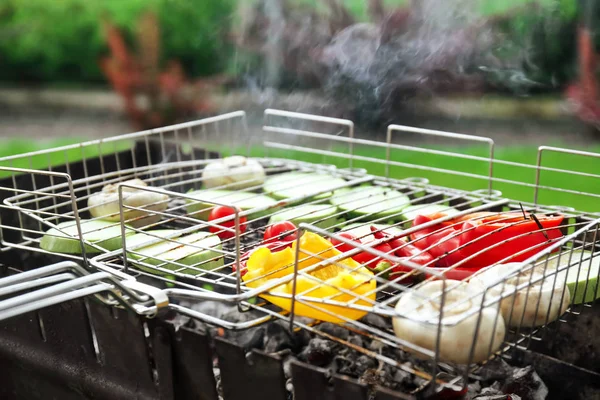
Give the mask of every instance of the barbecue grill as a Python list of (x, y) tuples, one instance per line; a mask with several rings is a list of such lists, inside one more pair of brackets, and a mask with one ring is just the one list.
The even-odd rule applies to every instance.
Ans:
[[(277, 110), (265, 110), (261, 134), (254, 135), (242, 111), (187, 123), (1, 159), (1, 262), (5, 265), (0, 283), (1, 357), (3, 365), (2, 398), (210, 399), (285, 398), (405, 399), (463, 394), (469, 384), (509, 363), (513, 368), (533, 365), (557, 398), (589, 398), (598, 383), (593, 354), (567, 358), (566, 349), (581, 352), (576, 332), (595, 322), (596, 278), (585, 268), (597, 261), (600, 214), (539, 201), (553, 193), (565, 193), (575, 198), (598, 198), (600, 193), (542, 185), (545, 173), (557, 173), (597, 180), (598, 175), (544, 166), (542, 155), (555, 152), (596, 162), (600, 154), (541, 146), (535, 166), (495, 159), (492, 139), (395, 125), (389, 126), (384, 141), (358, 138), (351, 121)], [(501, 237), (502, 231), (528, 221), (538, 227), (517, 237), (503, 238), (471, 255), (471, 259), (526, 237), (542, 234), (547, 239), (507, 255), (500, 263), (514, 266), (491, 283), (464, 291), (465, 283), (450, 278), (469, 258), (447, 268), (415, 262), (419, 254), (404, 258), (376, 247), (389, 241), (390, 229), (405, 246), (418, 244), (414, 234), (428, 228), (432, 237), (442, 224), (452, 229), (470, 215), (484, 226), (506, 220), (506, 226), (489, 232), (487, 238)], [(233, 155), (245, 155), (261, 163), (268, 181), (292, 172), (294, 180), (279, 182), (279, 190), (290, 194), (234, 211), (233, 215), (214, 220), (201, 218), (218, 205), (229, 205), (225, 197), (201, 198), (206, 165)], [(291, 210), (300, 222), (291, 248), (292, 264), (250, 276), (249, 252), (264, 244), (263, 235), (268, 222)], [(89, 239), (90, 197), (110, 184), (118, 186), (118, 216), (101, 243)], [(429, 138), (483, 144), (490, 150), (487, 156), (471, 156), (406, 144), (402, 140), (415, 135)], [(158, 244), (210, 254), (191, 263), (182, 256), (169, 259), (140, 250)], [(428, 154), (478, 162), (481, 172), (427, 166)], [(481, 182), (481, 189), (473, 191), (439, 185), (415, 175), (454, 176)], [(531, 170), (534, 184), (496, 176), (496, 166)], [(218, 246), (182, 239), (197, 231), (228, 232)], [(518, 202), (502, 195), (499, 185), (531, 188), (532, 202)], [(50, 236), (73, 239), (68, 253), (44, 250), (41, 242)], [(432, 340), (394, 334), (397, 320), (428, 333)], [(414, 216), (432, 206), (453, 211), (416, 226)], [(144, 241), (107, 250), (102, 243), (136, 234), (146, 234)], [(128, 189), (163, 199), (150, 204), (127, 204)], [(235, 191), (251, 198), (270, 193), (263, 181)], [(347, 261), (362, 252), (379, 261), (374, 271)], [(302, 248), (303, 240), (317, 237), (344, 250)], [(401, 150), (423, 155), (423, 164), (399, 161), (392, 154)], [(451, 330), (459, 329), (461, 358), (449, 355)], [(434, 311), (428, 316), (395, 306), (412, 295), (412, 305)], [(357, 243), (340, 234), (351, 226), (372, 241)], [(354, 284), (337, 288), (327, 270), (355, 279)], [(519, 379), (504, 376), (505, 389), (519, 394)], [(559, 226), (542, 226), (541, 217), (560, 215)], [(582, 277), (574, 291), (567, 288), (566, 275)], [(454, 248), (445, 258), (485, 239), (478, 238)], [(517, 315), (520, 302), (533, 304), (529, 315)], [(542, 301), (535, 290), (550, 291), (550, 301)], [(326, 368), (337, 351), (337, 371)], [(228, 190), (235, 184), (226, 182), (213, 189)], [(553, 382), (568, 373), (570, 382)], [(563, 337), (573, 334), (573, 343), (565, 344)], [(135, 224), (150, 215), (153, 222)], [(569, 303), (570, 296), (588, 300)], [(137, 177), (149, 186), (131, 183)], [(409, 203), (416, 214), (405, 214)]]

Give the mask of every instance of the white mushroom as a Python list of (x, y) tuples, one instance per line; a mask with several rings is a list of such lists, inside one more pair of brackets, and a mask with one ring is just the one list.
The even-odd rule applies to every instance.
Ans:
[[(540, 326), (558, 319), (568, 308), (571, 296), (568, 288), (565, 284), (564, 275), (552, 273), (552, 269), (548, 268), (544, 277), (543, 266), (534, 268), (528, 267), (524, 270), (520, 270), (524, 266), (520, 263), (507, 263), (488, 267), (472, 277), (469, 282), (474, 291), (485, 292), (486, 302), (495, 298), (500, 302), (501, 312), (508, 326), (530, 328)], [(500, 301), (500, 295), (507, 296)]]
[[(467, 284), (456, 280), (446, 280), (446, 292), (444, 304), (439, 351), (439, 357), (441, 362), (453, 362), (458, 364), (475, 363), (488, 359), (490, 355), (498, 350), (504, 340), (505, 332), (505, 325), (502, 317), (493, 306), (481, 309), (481, 303), (474, 299), (467, 299), (472, 295)], [(394, 317), (393, 325), (396, 336), (423, 349), (435, 351), (438, 334), (439, 319), (441, 306), (441, 295), (443, 288), (443, 280), (427, 282), (411, 291), (402, 295), (395, 308), (398, 313), (407, 317)], [(423, 351), (409, 348), (406, 349), (420, 357), (424, 357)], [(477, 336), (475, 336), (479, 315), (481, 315)], [(472, 360), (469, 360), (471, 348), (473, 348)], [(466, 314), (474, 311), (475, 313), (467, 316)]]
[[(164, 211), (168, 206), (169, 196), (163, 194), (130, 187), (123, 187), (123, 204), (132, 207), (139, 207), (143, 209), (124, 209), (124, 218), (127, 224), (134, 227), (139, 227), (160, 221), (160, 215), (149, 215), (150, 211)], [(120, 221), (120, 215), (119, 194), (118, 189), (121, 184), (125, 184), (143, 187), (149, 186), (143, 181), (138, 178), (115, 184), (109, 184), (103, 187), (102, 191), (92, 194), (88, 200), (88, 205), (90, 213), (94, 218), (98, 218), (103, 220), (116, 222)], [(146, 218), (139, 218), (146, 215)]]
[(264, 169), (260, 163), (256, 160), (247, 158), (243, 156), (231, 156), (208, 163), (204, 169), (202, 175), (204, 185), (207, 189), (219, 187), (227, 185), (226, 189), (231, 190), (239, 190), (263, 184), (265, 180), (266, 176)]

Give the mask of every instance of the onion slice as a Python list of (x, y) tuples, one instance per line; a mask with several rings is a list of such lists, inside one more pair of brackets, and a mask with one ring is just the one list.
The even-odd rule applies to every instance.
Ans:
[[(451, 362), (459, 364), (465, 364), (469, 362), (477, 363), (487, 360), (491, 354), (497, 351), (503, 342), (505, 334), (505, 324), (501, 315), (492, 307), (481, 308), (481, 303), (474, 299), (468, 299), (473, 295), (467, 284), (456, 280), (446, 280), (446, 292), (443, 311), (439, 353), (439, 360), (443, 362)], [(398, 313), (407, 317), (394, 317), (393, 322), (394, 331), (397, 337), (423, 349), (435, 351), (437, 342), (439, 323), (431, 323), (426, 321), (439, 319), (441, 307), (441, 297), (444, 281), (439, 280), (427, 282), (411, 291), (402, 294), (395, 308)], [(406, 350), (423, 358), (425, 353), (407, 346)], [(481, 318), (476, 338), (475, 336), (478, 320), (480, 313)], [(473, 359), (469, 360), (471, 349), (473, 347)], [(466, 314), (471, 312), (476, 312), (470, 315)]]
[(563, 274), (558, 274), (549, 267), (544, 275), (543, 267), (529, 268), (524, 271), (519, 271), (524, 265), (520, 263), (506, 263), (485, 268), (470, 279), (469, 284), (473, 291), (485, 291), (486, 301), (505, 296), (500, 302), (501, 313), (509, 327), (518, 327), (531, 328), (540, 326), (558, 319), (567, 309), (570, 304), (570, 293)]
[[(163, 211), (167, 209), (168, 205), (169, 196), (163, 194), (130, 187), (123, 187), (123, 204), (132, 207), (138, 207), (143, 209), (125, 209), (124, 214), (125, 222), (132, 227), (140, 227), (160, 221), (160, 215), (149, 215), (153, 211)], [(102, 191), (96, 193), (90, 196), (88, 203), (89, 210), (92, 217), (108, 221), (115, 222), (120, 221), (120, 210), (118, 189), (120, 185), (125, 184), (143, 187), (149, 187), (144, 181), (137, 179), (138, 178), (115, 184), (109, 184), (103, 187)]]

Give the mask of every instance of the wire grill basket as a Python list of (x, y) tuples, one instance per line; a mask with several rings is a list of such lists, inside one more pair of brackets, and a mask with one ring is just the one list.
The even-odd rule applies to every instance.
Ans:
[[(140, 315), (152, 316), (167, 309), (228, 329), (240, 330), (278, 319), (287, 322), (290, 329), (304, 329), (350, 347), (357, 351), (432, 382), (437, 389), (465, 385), (472, 370), (496, 356), (510, 357), (512, 351), (529, 348), (531, 342), (546, 339), (546, 325), (564, 322), (594, 302), (600, 277), (598, 239), (599, 214), (570, 207), (539, 204), (549, 194), (598, 199), (594, 185), (579, 190), (542, 184), (545, 174), (553, 173), (594, 180), (600, 175), (542, 166), (542, 154), (552, 153), (597, 160), (598, 154), (541, 146), (535, 166), (495, 159), (492, 139), (391, 125), (384, 141), (357, 138), (351, 121), (267, 109), (259, 136), (249, 129), (243, 111), (179, 125), (2, 159), (0, 169), (13, 184), (3, 188), (2, 208), (10, 212), (11, 220), (1, 222), (2, 252), (18, 249), (56, 255), (51, 246), (60, 246), (60, 257), (83, 262), (84, 269), (67, 263), (24, 273), (1, 281), (0, 292), (5, 295), (39, 287), (50, 286), (0, 302), (0, 317), (5, 318), (65, 300), (95, 294), (109, 305), (129, 307)], [(207, 189), (206, 166), (241, 153), (260, 165), (267, 178), (226, 181)], [(485, 144), (488, 155), (472, 156), (398, 143), (402, 135), (422, 135), (437, 139)], [(405, 359), (337, 338), (317, 329), (322, 322), (333, 322), (405, 355)], [(235, 322), (201, 312), (186, 304), (206, 300), (237, 304), (239, 312), (254, 310), (259, 317)], [(265, 228), (276, 221), (297, 220), (293, 238), (277, 249), (266, 249)], [(414, 169), (428, 176), (449, 176), (481, 182), (480, 190), (467, 190), (432, 184), (428, 178), (408, 176)], [(429, 166), (426, 158), (430, 154), (475, 162), (479, 167), (465, 171)], [(496, 187), (531, 187), (533, 202), (519, 202), (504, 197)], [(498, 167), (531, 170), (534, 182), (523, 182), (494, 174)], [(395, 150), (422, 154), (422, 163), (410, 163), (393, 156)], [(213, 219), (207, 217), (217, 206), (239, 206), (233, 214)], [(55, 167), (56, 160), (76, 154), (81, 161), (65, 163), (63, 171)], [(112, 215), (95, 216), (94, 208), (112, 206)], [(385, 324), (373, 324), (368, 314), (383, 318)], [(101, 190), (108, 194), (99, 201)]]

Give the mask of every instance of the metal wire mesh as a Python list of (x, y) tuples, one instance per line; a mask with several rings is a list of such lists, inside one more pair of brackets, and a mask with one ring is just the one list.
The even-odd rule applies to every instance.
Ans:
[[(228, 154), (250, 153), (245, 115), (241, 112), (166, 128), (2, 159), (0, 169), (13, 185), (5, 185), (2, 205), (15, 219), (1, 223), (3, 252), (14, 248), (51, 253), (41, 241), (73, 239), (61, 256), (84, 261), (85, 265), (104, 274), (84, 281), (104, 280), (109, 276), (128, 282), (148, 280), (160, 288), (155, 291), (145, 286), (134, 287), (142, 294), (150, 290), (155, 304), (139, 303), (141, 296), (127, 296), (120, 301), (137, 305), (136, 312), (150, 316), (163, 307), (229, 329), (245, 329), (277, 318), (287, 321), (292, 329), (304, 329), (338, 342), (378, 360), (445, 387), (463, 385), (475, 367), (499, 355), (510, 357), (511, 351), (528, 348), (531, 341), (545, 339), (546, 325), (566, 321), (594, 302), (600, 277), (597, 265), (599, 215), (563, 207), (538, 205), (540, 189), (596, 198), (598, 193), (540, 185), (543, 170), (598, 179), (598, 175), (541, 166), (541, 152), (568, 150), (540, 148), (537, 166), (494, 160), (494, 144), (491, 139), (391, 125), (384, 142), (356, 138), (352, 122), (267, 109), (261, 153), (252, 158), (263, 167), (267, 181), (232, 190), (233, 182), (211, 187), (209, 197), (203, 172), (208, 164)], [(489, 157), (479, 157), (394, 143), (401, 131), (487, 144)], [(390, 154), (397, 150), (472, 159), (486, 166), (481, 174), (427, 166), (393, 161)], [(243, 321), (227, 321), (178, 304), (178, 299), (211, 300), (237, 304), (241, 311), (259, 310), (261, 317)], [(296, 239), (280, 253), (263, 249), (261, 259), (255, 250), (265, 245), (265, 228), (292, 212), (298, 227)], [(469, 191), (434, 185), (422, 177), (391, 178), (391, 170), (400, 168), (473, 178), (483, 182), (481, 190)], [(336, 338), (314, 328), (325, 320), (343, 325), (346, 329), (404, 353), (404, 360)], [(93, 207), (106, 206), (107, 202), (90, 206), (90, 200), (109, 185), (117, 210), (101, 228), (89, 228), (108, 217), (93, 217)], [(494, 167), (503, 164), (536, 171), (534, 184), (495, 177)], [(532, 187), (534, 201), (521, 203), (502, 197), (496, 183)], [(82, 158), (77, 164), (67, 161), (62, 171), (51, 164), (56, 154), (81, 150)], [(236, 206), (248, 202), (231, 216), (209, 221), (207, 215), (217, 206)], [(358, 145), (385, 150), (385, 159), (356, 152)], [(389, 324), (380, 327), (362, 319), (369, 314), (384, 317)], [(134, 204), (127, 195), (133, 192), (156, 201)], [(384, 165), (384, 176), (369, 174), (366, 165)], [(319, 156), (322, 163), (294, 159), (298, 153)], [(281, 176), (294, 177), (277, 183), (278, 197), (267, 184)], [(94, 148), (101, 156), (86, 158), (86, 151)], [(32, 168), (42, 158), (48, 158), (48, 166)], [(290, 153), (290, 158), (275, 157), (280, 149)], [(137, 147), (120, 147), (132, 140), (139, 141)], [(598, 157), (592, 153), (570, 152), (583, 157)], [(486, 269), (473, 268), (487, 258)], [(438, 380), (441, 371), (452, 379)], [(418, 221), (420, 213), (433, 218)], [(355, 261), (366, 254), (369, 262)], [(101, 239), (89, 239), (102, 230)], [(202, 153), (193, 150), (200, 142)], [(105, 283), (93, 289), (108, 289)], [(342, 235), (353, 231), (353, 238)], [(404, 361), (417, 357), (410, 365)]]

